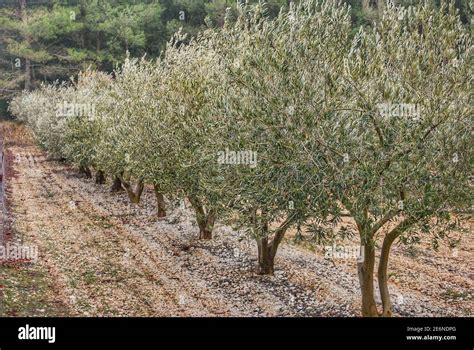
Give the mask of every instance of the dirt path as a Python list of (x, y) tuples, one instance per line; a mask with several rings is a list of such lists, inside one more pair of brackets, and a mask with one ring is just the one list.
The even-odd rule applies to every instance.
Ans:
[[(109, 185), (98, 185), (77, 175), (76, 171), (64, 163), (47, 160), (44, 153), (28, 141), (20, 144), (11, 144), (8, 148), (12, 155), (12, 166), (17, 174), (9, 181), (14, 232), (22, 241), (38, 246), (39, 258), (36, 264), (18, 268), (26, 276), (19, 282), (0, 285), (3, 290), (3, 313), (8, 314), (16, 308), (14, 298), (32, 300), (18, 292), (23, 284), (32, 284), (31, 288), (37, 288), (38, 298), (30, 310), (33, 314), (103, 316), (121, 315), (127, 316), (359, 316), (360, 301), (355, 266), (351, 263), (334, 263), (300, 246), (284, 245), (278, 254), (276, 277), (255, 275), (255, 244), (244, 236), (225, 227), (217, 227), (215, 240), (208, 242), (197, 241), (197, 228), (190, 209), (174, 208), (165, 220), (156, 219), (153, 191), (147, 188), (140, 206), (129, 205), (125, 194), (110, 194)], [(389, 288), (395, 296), (395, 310), (400, 314), (422, 316), (474, 315), (472, 298), (473, 282), (469, 263), (472, 259), (472, 238), (467, 238), (467, 248), (460, 249), (458, 255), (423, 251), (415, 258), (409, 257), (398, 247), (391, 261), (395, 278)], [(0, 266), (0, 281), (11, 281), (13, 275)], [(38, 282), (32, 283), (27, 272), (32, 272)]]

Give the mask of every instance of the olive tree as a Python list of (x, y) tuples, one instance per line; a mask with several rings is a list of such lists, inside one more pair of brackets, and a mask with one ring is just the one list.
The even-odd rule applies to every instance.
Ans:
[(9, 107), (12, 114), (25, 123), (30, 126), (36, 140), (41, 147), (48, 151), (51, 156), (57, 158), (64, 158), (64, 153), (65, 141), (63, 136), (65, 128), (67, 127), (68, 118), (64, 114), (63, 105), (63, 101), (71, 99), (74, 94), (74, 89), (66, 83), (55, 82), (52, 84), (42, 84), (37, 90), (30, 92), (25, 91), (12, 100)]
[[(65, 146), (63, 151), (66, 159), (74, 164), (78, 165), (82, 169), (90, 176), (90, 167), (96, 168), (96, 183), (105, 183), (105, 176), (103, 170), (96, 160), (96, 153), (99, 137), (100, 139), (100, 129), (96, 119), (96, 109), (100, 104), (100, 100), (104, 90), (108, 88), (112, 81), (110, 75), (100, 72), (89, 70), (87, 71), (79, 73), (77, 81), (73, 81), (74, 91), (74, 95), (72, 100), (63, 102), (62, 109), (73, 108), (72, 116), (68, 117), (67, 124), (63, 135)], [(67, 118), (67, 109), (65, 115)]]
[(138, 63), (137, 59), (127, 58), (124, 63), (115, 69), (113, 83), (106, 89), (101, 91), (100, 103), (96, 111), (100, 133), (96, 156), (98, 162), (105, 172), (113, 176), (126, 190), (131, 202), (135, 204), (139, 202), (145, 186), (144, 180), (138, 175), (129, 151), (135, 143), (141, 142), (140, 136), (133, 132), (137, 122), (144, 110), (145, 102), (149, 96), (147, 92), (152, 88), (150, 80), (152, 76), (146, 74), (149, 63), (143, 59)]
[[(161, 90), (163, 77), (161, 65), (155, 62), (146, 60), (144, 56), (142, 59), (128, 59), (115, 73), (116, 78), (105, 99), (114, 105), (107, 107), (104, 118), (106, 127), (104, 129), (105, 137), (102, 142), (102, 158), (112, 173), (119, 178), (132, 201), (138, 201), (146, 183), (153, 184), (158, 206), (158, 217), (164, 217), (166, 213), (163, 192), (160, 188), (161, 177), (152, 177), (148, 175), (151, 170), (151, 161), (152, 157), (162, 152), (162, 148), (158, 143), (151, 144), (146, 132), (150, 129), (158, 129), (162, 132), (162, 128), (159, 122), (153, 123), (153, 119), (160, 115), (161, 95), (156, 93)], [(130, 183), (131, 178), (135, 179), (137, 183), (134, 189)]]
[[(316, 132), (312, 133), (313, 144), (324, 142), (326, 151), (320, 150), (325, 160), (326, 172), (324, 182), (328, 184), (332, 195), (350, 214), (356, 223), (364, 253), (364, 260), (357, 264), (362, 296), (362, 312), (363, 316), (392, 315), (387, 273), (390, 250), (395, 240), (422, 235), (433, 238), (436, 244), (452, 227), (452, 210), (468, 207), (471, 203), (472, 145), (472, 107), (470, 100), (472, 69), (472, 42), (469, 34), (463, 27), (453, 6), (444, 4), (439, 11), (428, 4), (417, 7), (398, 7), (388, 4), (382, 19), (369, 31), (359, 30), (343, 65), (341, 101), (344, 107), (335, 111), (329, 119), (320, 122)], [(381, 243), (378, 271), (378, 281), (382, 302), (382, 312), (378, 311), (374, 296), (374, 278), (377, 243)]]
[(218, 189), (204, 188), (201, 183), (215, 172), (216, 164), (212, 149), (215, 139), (221, 137), (219, 130), (222, 128), (218, 117), (211, 108), (211, 102), (219, 98), (219, 56), (212, 48), (214, 32), (210, 30), (191, 41), (188, 45), (180, 45), (184, 38), (181, 33), (177, 33), (168, 45), (164, 56), (157, 61), (154, 74), (158, 77), (159, 81), (151, 92), (150, 98), (154, 113), (148, 113), (146, 119), (141, 125), (140, 132), (143, 136), (141, 143), (136, 145), (135, 154), (138, 160), (137, 165), (143, 177), (160, 185), (160, 189), (172, 197), (187, 198), (195, 211), (201, 239), (212, 239), (212, 231), (218, 212), (214, 203), (219, 194)]
[[(257, 241), (259, 272), (263, 274), (273, 274), (276, 252), (290, 226), (301, 227), (310, 217), (323, 222), (337, 219), (339, 208), (323, 180), (327, 165), (315, 150), (320, 146), (316, 139), (316, 130), (320, 119), (328, 118), (329, 112), (337, 102), (337, 80), (341, 75), (343, 53), (350, 48), (350, 9), (336, 0), (323, 2), (308, 0), (283, 12), (273, 20), (266, 18), (264, 6), (241, 6), (239, 16), (235, 22), (228, 18), (221, 34), (222, 38), (220, 46), (226, 66), (225, 83), (222, 87), (226, 92), (225, 98), (216, 102), (216, 113), (223, 115), (222, 122), (226, 124), (226, 132), (219, 149), (223, 158), (220, 171), (226, 185), (226, 196), (222, 196), (224, 210), (231, 221), (237, 221), (239, 227), (246, 228)], [(250, 157), (250, 162), (243, 163), (235, 160), (239, 156)]]

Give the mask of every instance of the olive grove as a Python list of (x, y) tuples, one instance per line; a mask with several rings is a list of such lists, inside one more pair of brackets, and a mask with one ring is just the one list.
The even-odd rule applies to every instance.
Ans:
[[(278, 248), (290, 228), (311, 232), (331, 231), (342, 236), (339, 224), (343, 215), (350, 218), (359, 237), (362, 257), (358, 264), (363, 316), (390, 316), (392, 311), (388, 283), (389, 256), (394, 241), (416, 241), (419, 235), (431, 238), (436, 247), (459, 222), (452, 213), (472, 206), (472, 40), (453, 4), (445, 3), (438, 10), (429, 3), (410, 7), (396, 6), (388, 2), (381, 17), (372, 28), (362, 28), (354, 35), (351, 25), (351, 8), (339, 1), (304, 0), (273, 18), (267, 16), (264, 4), (239, 6), (237, 16), (228, 10), (223, 28), (209, 28), (190, 40), (178, 31), (157, 60), (129, 58), (110, 75), (88, 69), (70, 82), (47, 85), (14, 97), (9, 110), (20, 120), (30, 126), (40, 145), (53, 155), (71, 162), (83, 169), (95, 169), (99, 183), (103, 183), (105, 174), (115, 180), (115, 188), (124, 186), (132, 203), (138, 203), (146, 185), (154, 186), (159, 217), (166, 216), (165, 199), (187, 199), (196, 213), (200, 239), (211, 239), (216, 219), (246, 231), (256, 240), (260, 274), (273, 274)], [(378, 282), (382, 303), (381, 311), (375, 303), (375, 277)]]

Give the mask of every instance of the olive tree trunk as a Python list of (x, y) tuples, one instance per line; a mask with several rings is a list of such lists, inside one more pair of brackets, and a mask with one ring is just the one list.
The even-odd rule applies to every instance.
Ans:
[(123, 191), (122, 182), (120, 178), (121, 177), (115, 176), (114, 179), (113, 184), (110, 190), (112, 192), (116, 192)]
[(158, 212), (158, 217), (161, 218), (166, 216), (166, 206), (163, 194), (160, 190), (159, 185), (155, 184), (154, 187), (155, 194), (157, 202)]
[(382, 249), (379, 262), (378, 273), (378, 281), (382, 303), (383, 310), (381, 316), (390, 317), (392, 314), (392, 307), (388, 285), (388, 275), (387, 271), (390, 251), (393, 243), (405, 230), (414, 224), (417, 220), (413, 217), (409, 217), (402, 221), (385, 236), (383, 242)]
[(140, 199), (144, 189), (144, 182), (140, 179), (135, 186), (133, 186), (127, 181), (123, 181), (125, 180), (121, 179), (122, 184), (126, 191), (131, 203), (136, 204), (140, 203)]
[(92, 178), (92, 174), (90, 169), (88, 168), (90, 167), (84, 166), (80, 166), (79, 168), (80, 172), (84, 174), (88, 179)]
[(378, 313), (374, 295), (374, 280), (375, 250), (373, 242), (366, 242), (362, 244), (364, 252), (363, 260), (358, 262), (358, 272), (359, 280), (362, 296), (362, 316), (367, 317), (374, 317), (378, 316)]
[(197, 197), (193, 196), (187, 196), (196, 214), (196, 218), (199, 228), (199, 239), (203, 239), (208, 240), (212, 239), (212, 233), (216, 218), (216, 214), (214, 210), (207, 211), (201, 201)]
[(106, 180), (106, 179), (105, 175), (103, 171), (100, 170), (96, 172), (95, 183), (98, 184), (105, 184)]
[(269, 247), (268, 237), (257, 238), (258, 256), (258, 261), (259, 267), (258, 274), (266, 274), (273, 275), (274, 271), (274, 257), (275, 256), (271, 257), (270, 249), (271, 243)]
[(293, 216), (291, 216), (279, 227), (278, 227), (273, 235), (273, 238), (270, 239), (268, 229), (268, 224), (266, 221), (261, 228), (262, 232), (262, 236), (257, 238), (258, 256), (258, 273), (264, 275), (274, 275), (274, 263), (278, 248), (283, 239), (288, 228), (291, 224), (293, 220)]
[(388, 287), (388, 278), (387, 271), (389, 255), (392, 243), (396, 239), (388, 234), (384, 239), (379, 263), (378, 272), (378, 281), (382, 303), (382, 309), (383, 307), (382, 316), (388, 317), (392, 315), (391, 308), (391, 304), (390, 295)]

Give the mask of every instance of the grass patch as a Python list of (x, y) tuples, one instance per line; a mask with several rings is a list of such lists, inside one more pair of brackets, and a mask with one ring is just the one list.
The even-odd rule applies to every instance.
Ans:
[(54, 293), (47, 275), (43, 272), (35, 265), (0, 265), (0, 317), (6, 317), (11, 316), (15, 317), (52, 316), (67, 316), (68, 314), (66, 307), (53, 299)]

